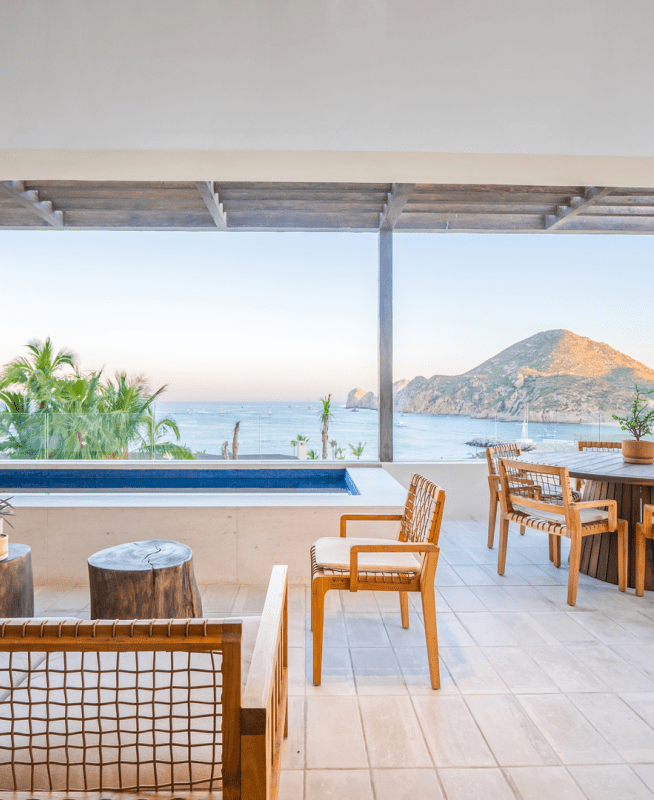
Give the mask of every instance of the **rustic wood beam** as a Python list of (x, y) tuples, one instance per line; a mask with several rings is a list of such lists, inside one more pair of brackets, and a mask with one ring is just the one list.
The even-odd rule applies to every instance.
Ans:
[(554, 231), (591, 206), (597, 203), (603, 198), (611, 193), (612, 188), (606, 188), (588, 187), (582, 197), (573, 197), (569, 205), (562, 206), (558, 206), (554, 215), (546, 215), (545, 220), (545, 227), (548, 232)]
[(0, 182), (0, 189), (9, 197), (14, 201), (38, 216), (48, 224), (54, 228), (62, 229), (64, 226), (63, 212), (54, 210), (51, 201), (40, 199), (38, 190), (25, 190), (25, 185), (23, 181), (10, 181), (6, 182)]
[(227, 226), (227, 215), (217, 193), (214, 190), (214, 181), (207, 181), (205, 182), (194, 182), (210, 214), (214, 221), (217, 228), (225, 229)]
[(415, 184), (403, 183), (392, 183), (392, 192), (387, 194), (387, 199), (380, 214), (380, 229), (392, 230), (397, 222), (408, 201)]

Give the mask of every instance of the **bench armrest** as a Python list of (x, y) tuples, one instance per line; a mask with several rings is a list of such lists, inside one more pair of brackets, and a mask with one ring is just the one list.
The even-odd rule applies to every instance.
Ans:
[(364, 520), (383, 521), (401, 521), (404, 515), (390, 514), (350, 514), (341, 516), (340, 523), (340, 537), (346, 537), (346, 525), (347, 521), (360, 521)]

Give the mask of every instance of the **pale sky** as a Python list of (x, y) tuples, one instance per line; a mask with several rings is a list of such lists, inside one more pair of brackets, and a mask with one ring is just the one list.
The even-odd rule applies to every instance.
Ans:
[[(110, 232), (31, 232), (0, 231), (1, 316), (0, 365), (21, 354), (28, 339), (51, 337), (56, 347), (69, 347), (79, 354), (81, 368), (147, 374), (153, 387), (168, 383), (167, 401), (314, 400), (330, 391), (340, 401), (352, 387), (376, 388), (377, 237), (373, 234)], [(654, 236), (563, 236), (395, 234), (395, 378), (459, 373), (470, 369), (502, 349), (543, 329), (564, 328), (609, 344), (654, 368), (654, 335), (650, 302), (654, 261)]]

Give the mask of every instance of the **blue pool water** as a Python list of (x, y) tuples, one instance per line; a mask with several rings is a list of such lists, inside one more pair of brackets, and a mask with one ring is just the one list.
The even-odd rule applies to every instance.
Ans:
[(0, 492), (7, 492), (181, 492), (200, 492), (223, 493), (245, 492), (256, 493), (335, 493), (359, 495), (357, 488), (347, 469), (252, 469), (248, 470), (228, 469), (118, 469), (69, 469), (7, 468), (0, 470)]

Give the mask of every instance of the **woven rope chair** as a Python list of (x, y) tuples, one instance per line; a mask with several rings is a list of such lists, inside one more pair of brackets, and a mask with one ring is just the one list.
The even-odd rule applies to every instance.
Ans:
[[(499, 461), (500, 458), (519, 458), (522, 453), (519, 443), (506, 443), (486, 448), (486, 454), (489, 471), (488, 479), (490, 495), (488, 538), (487, 547), (492, 549), (494, 545), (494, 534), (496, 525), (497, 511), (500, 500)], [(520, 530), (521, 535), (525, 534), (525, 529), (523, 525)]]
[(647, 504), (643, 506), (643, 523), (636, 523), (635, 546), (635, 578), (636, 596), (644, 596), (645, 567), (646, 557), (646, 543), (647, 539), (654, 539), (654, 505)]
[(509, 521), (548, 533), (550, 537), (550, 553), (556, 567), (560, 567), (561, 559), (560, 541), (563, 535), (571, 540), (567, 603), (573, 607), (576, 599), (582, 540), (583, 536), (618, 531), (618, 567), (620, 591), (626, 591), (627, 574), (628, 522), (617, 518), (617, 504), (616, 500), (574, 501), (570, 484), (568, 468), (536, 464), (500, 458), (500, 499), (502, 510), (498, 559), (498, 574), (504, 575), (507, 548)]
[[(606, 442), (584, 441), (578, 441), (578, 452), (621, 452), (621, 442)], [(582, 479), (576, 479), (575, 487), (578, 492), (582, 492), (585, 481)]]
[[(434, 582), (439, 552), (438, 542), (446, 493), (440, 487), (423, 477), (413, 474), (411, 481), (403, 515), (345, 515), (341, 517), (340, 538), (329, 537), (318, 540), (311, 548), (312, 573), (311, 596), (311, 625), (313, 633), (313, 683), (320, 686), (321, 680), (325, 595), (329, 590), (370, 591), (394, 591), (400, 593), (400, 607), (403, 628), (409, 628), (409, 613), (408, 592), (421, 592), (431, 684), (434, 689), (440, 688)], [(346, 539), (346, 522), (356, 520), (400, 520), (399, 540), (360, 538)]]

